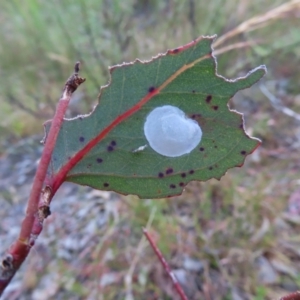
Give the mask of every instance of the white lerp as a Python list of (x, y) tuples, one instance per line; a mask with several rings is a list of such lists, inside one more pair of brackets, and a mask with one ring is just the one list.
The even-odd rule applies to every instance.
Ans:
[(152, 110), (147, 117), (144, 126), (144, 132), (151, 148), (159, 154), (169, 157), (177, 157), (189, 153), (200, 143), (202, 136), (202, 131), (198, 123), (194, 120), (187, 117), (184, 112), (175, 106), (166, 105), (164, 106), (158, 107)]

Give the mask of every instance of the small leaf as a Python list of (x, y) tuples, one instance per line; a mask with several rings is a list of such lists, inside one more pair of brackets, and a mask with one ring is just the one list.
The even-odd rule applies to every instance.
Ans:
[[(236, 80), (228, 80), (216, 74), (216, 63), (212, 53), (211, 44), (214, 37), (201, 37), (186, 45), (157, 56), (147, 63), (137, 60), (133, 63), (119, 65), (110, 68), (111, 78), (110, 84), (102, 88), (98, 105), (91, 114), (64, 121), (53, 155), (49, 173), (53, 178), (60, 177), (68, 181), (93, 187), (102, 190), (111, 190), (124, 194), (135, 194), (142, 198), (158, 198), (180, 194), (186, 184), (192, 180), (207, 180), (211, 178), (220, 178), (230, 168), (242, 165), (247, 155), (254, 151), (259, 144), (259, 140), (249, 137), (244, 131), (242, 115), (228, 109), (227, 102), (237, 91), (249, 87), (260, 79), (266, 72), (264, 65), (252, 71), (247, 76)], [(145, 136), (144, 126), (147, 118), (153, 110), (164, 106), (173, 107), (184, 113), (176, 122), (173, 113), (160, 116), (149, 128), (161, 126), (150, 138)], [(170, 132), (176, 156), (157, 152), (151, 141), (161, 144), (167, 141), (162, 132)], [(187, 135), (193, 136), (199, 126), (201, 130), (194, 136), (199, 140), (190, 147), (185, 149), (185, 140), (188, 144), (191, 139), (185, 139)], [(175, 150), (180, 140), (184, 153)], [(183, 125), (177, 126), (183, 120)], [(189, 124), (185, 124), (185, 117)]]

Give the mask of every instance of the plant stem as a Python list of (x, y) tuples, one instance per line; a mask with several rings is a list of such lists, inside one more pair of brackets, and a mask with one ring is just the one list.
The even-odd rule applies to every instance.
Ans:
[(188, 299), (178, 281), (176, 277), (169, 266), (167, 262), (163, 256), (161, 252), (155, 243), (152, 238), (149, 234), (147, 230), (148, 229), (143, 228), (143, 232), (150, 244), (155, 253), (162, 265), (165, 271), (166, 271), (172, 282), (176, 291), (182, 300), (188, 300)]
[(62, 95), (58, 103), (56, 111), (48, 134), (45, 138), (45, 143), (41, 158), (34, 178), (33, 183), (29, 197), (25, 217), (22, 223), (20, 233), (18, 238), (7, 251), (6, 256), (2, 259), (0, 267), (0, 295), (1, 295), (27, 256), (36, 239), (42, 230), (44, 220), (50, 213), (49, 204), (54, 195), (52, 192), (51, 184), (43, 189), (44, 186), (48, 168), (60, 129), (63, 122), (63, 119), (72, 95), (79, 85), (85, 81), (85, 79), (78, 76), (79, 68), (79, 61), (75, 65), (75, 73), (66, 81)]
[(279, 299), (282, 300), (300, 300), (300, 291), (296, 291), (298, 292), (295, 292), (281, 298)]

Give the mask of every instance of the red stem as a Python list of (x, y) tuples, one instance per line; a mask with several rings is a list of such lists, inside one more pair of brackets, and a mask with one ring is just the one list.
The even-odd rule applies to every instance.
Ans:
[(178, 281), (176, 277), (169, 266), (167, 262), (163, 256), (161, 252), (156, 245), (152, 238), (149, 234), (147, 230), (148, 229), (143, 228), (143, 232), (150, 244), (156, 255), (163, 266), (164, 270), (166, 271), (172, 282), (176, 291), (182, 300), (188, 300), (188, 299)]
[(47, 137), (44, 149), (35, 176), (28, 203), (25, 217), (23, 221), (21, 231), (19, 236), (19, 240), (23, 242), (27, 243), (31, 233), (40, 198), (41, 192), (46, 176), (49, 164), (51, 159), (52, 153), (54, 149), (59, 131), (62, 124), (65, 113), (72, 96), (64, 93), (62, 98), (59, 100), (56, 111), (54, 117), (52, 121), (51, 127)]
[[(34, 244), (35, 240), (42, 230), (44, 219), (50, 214), (49, 206), (50, 202), (54, 195), (51, 191), (51, 187), (42, 191), (46, 177), (47, 171), (60, 129), (63, 122), (63, 119), (72, 95), (77, 88), (85, 79), (78, 77), (79, 65), (79, 61), (75, 66), (75, 72), (67, 81), (64, 88), (63, 93), (58, 103), (56, 111), (48, 134), (46, 138), (44, 148), (42, 154), (33, 182), (27, 205), (26, 214), (22, 223), (20, 233), (18, 238), (8, 250), (0, 265), (0, 296), (29, 253), (31, 248)], [(47, 200), (46, 202), (41, 200), (41, 196)]]
[(300, 291), (296, 291), (298, 292), (295, 292), (286, 296), (285, 296), (279, 299), (282, 300), (300, 300)]

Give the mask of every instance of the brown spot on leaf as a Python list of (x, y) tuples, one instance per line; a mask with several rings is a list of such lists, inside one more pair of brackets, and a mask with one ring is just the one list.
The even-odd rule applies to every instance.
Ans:
[(195, 114), (191, 115), (192, 120), (193, 119), (196, 119), (201, 117), (201, 114)]
[(152, 87), (149, 87), (148, 92), (151, 93), (155, 91), (155, 87), (154, 86), (150, 86)]
[(206, 102), (209, 103), (210, 103), (212, 99), (212, 95), (208, 95), (206, 98)]
[(168, 175), (173, 173), (173, 169), (172, 168), (168, 168), (166, 171), (167, 176)]
[(179, 48), (174, 48), (176, 49), (168, 50), (168, 54), (177, 54), (182, 50)]

